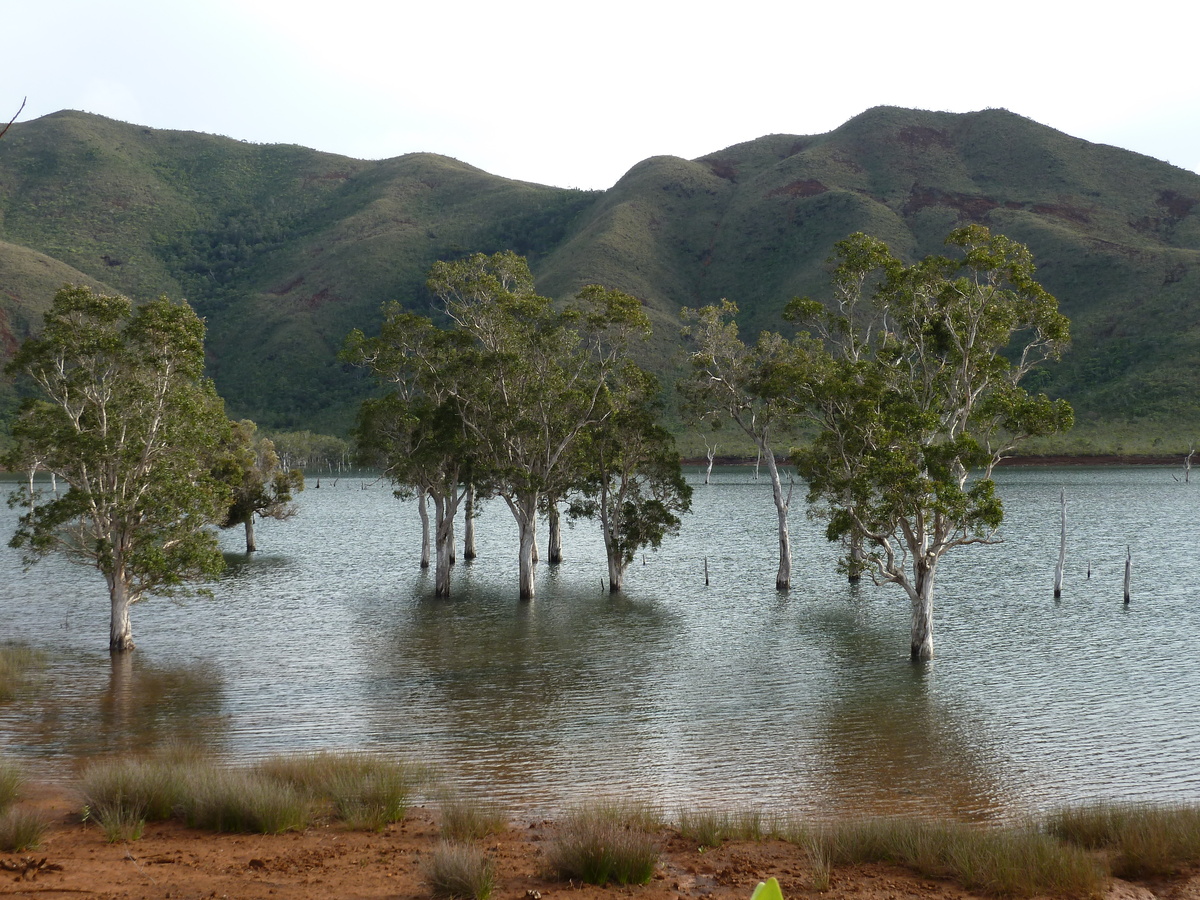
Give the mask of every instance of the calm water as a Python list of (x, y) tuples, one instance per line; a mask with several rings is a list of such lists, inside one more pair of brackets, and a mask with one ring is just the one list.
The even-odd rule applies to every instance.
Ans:
[[(298, 749), (355, 748), (411, 754), (437, 763), (453, 783), (485, 790), (519, 809), (549, 813), (588, 794), (631, 794), (667, 805), (746, 804), (813, 813), (928, 813), (994, 820), (1088, 798), (1200, 801), (1200, 584), (1195, 530), (1200, 484), (1179, 484), (1166, 469), (1005, 469), (1006, 544), (955, 550), (943, 562), (935, 598), (936, 661), (918, 669), (908, 662), (908, 602), (897, 588), (850, 587), (834, 572), (834, 551), (805, 517), (799, 488), (793, 516), (794, 590), (783, 596), (773, 589), (776, 547), (769, 484), (746, 469), (724, 469), (706, 487), (694, 472), (695, 508), (680, 537), (635, 563), (619, 600), (600, 590), (604, 567), (600, 536), (588, 522), (565, 531), (566, 563), (539, 566), (536, 602), (516, 601), (515, 527), (503, 503), (489, 503), (478, 524), (480, 559), (455, 567), (453, 600), (432, 599), (432, 576), (417, 567), (419, 531), (414, 504), (394, 500), (387, 485), (357, 478), (311, 480), (294, 520), (259, 527), (259, 555), (240, 555), (241, 532), (224, 534), (230, 567), (211, 600), (149, 601), (134, 608), (135, 654), (113, 666), (107, 652), (107, 595), (99, 575), (52, 559), (25, 574), (14, 550), (0, 551), (0, 639), (23, 640), (48, 651), (51, 662), (34, 697), (0, 707), (0, 746), (54, 777), (76, 759), (182, 739), (243, 759)], [(1058, 488), (1065, 485), (1071, 505), (1067, 580), (1063, 601), (1051, 598), (1058, 543)], [(1125, 546), (1134, 554), (1133, 604), (1121, 604)], [(3, 511), (0, 526), (9, 535), (16, 513)]]

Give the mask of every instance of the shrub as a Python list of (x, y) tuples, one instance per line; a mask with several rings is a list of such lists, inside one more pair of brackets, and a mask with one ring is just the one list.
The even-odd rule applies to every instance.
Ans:
[(580, 880), (586, 883), (601, 885), (613, 882), (623, 885), (647, 883), (652, 877), (659, 858), (658, 842), (654, 835), (645, 830), (644, 819), (622, 820), (614, 817), (615, 810), (612, 804), (580, 808), (570, 814), (547, 849), (547, 863), (555, 876), (565, 880)]
[(9, 852), (21, 852), (38, 848), (48, 828), (48, 822), (42, 814), (34, 811), (18, 809), (11, 809), (0, 816), (0, 851)]
[(487, 900), (493, 892), (495, 884), (495, 865), (480, 848), (469, 844), (442, 842), (429, 858), (424, 867), (424, 873), (435, 897), (451, 900)]
[(443, 838), (454, 841), (472, 841), (503, 831), (508, 821), (507, 813), (500, 804), (489, 800), (481, 800), (459, 794), (444, 795), (440, 800), (441, 820), (441, 831)]

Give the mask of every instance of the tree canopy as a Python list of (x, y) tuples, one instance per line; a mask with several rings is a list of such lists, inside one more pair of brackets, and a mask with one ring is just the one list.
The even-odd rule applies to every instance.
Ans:
[(1032, 256), (1026, 247), (976, 225), (952, 231), (946, 242), (956, 255), (930, 257), (905, 266), (877, 239), (858, 233), (836, 245), (831, 306), (800, 298), (789, 304), (788, 316), (810, 329), (805, 346), (807, 377), (797, 381), (798, 399), (820, 430), (810, 445), (793, 452), (798, 469), (809, 481), (808, 501), (827, 522), (828, 538), (845, 542), (849, 551), (864, 545), (862, 557), (847, 552), (846, 568), (866, 567), (878, 580), (902, 586), (912, 604), (911, 656), (919, 660), (933, 656), (933, 585), (939, 559), (954, 546), (995, 541), (1004, 510), (991, 476), (994, 466), (1025, 438), (1061, 432), (1073, 423), (1069, 404), (1027, 391), (1020, 383), (1036, 364), (1059, 355), (1069, 341), (1068, 320), (1057, 310), (1057, 301), (1035, 281)]
[(228, 494), (212, 475), (209, 464), (216, 446), (229, 429), (222, 403), (204, 373), (204, 325), (186, 303), (172, 303), (164, 297), (133, 309), (129, 299), (99, 295), (84, 287), (65, 287), (56, 294), (41, 335), (24, 342), (7, 369), (32, 381), (38, 393), (25, 401), (12, 427), (15, 444), (2, 460), (11, 470), (48, 472), (67, 486), (63, 493), (33, 487), (13, 493), (9, 503), (28, 507), (10, 544), (25, 550), (28, 563), (55, 550), (97, 568), (108, 582), (111, 603), (110, 650), (123, 651), (134, 648), (128, 607), (148, 593), (169, 594), (184, 589), (187, 582), (215, 575), (224, 563), (209, 525), (219, 521), (228, 507)]

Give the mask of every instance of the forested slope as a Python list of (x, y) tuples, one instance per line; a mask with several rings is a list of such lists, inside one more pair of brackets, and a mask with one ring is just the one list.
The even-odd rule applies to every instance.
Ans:
[(778, 312), (794, 294), (822, 295), (832, 243), (859, 229), (878, 235), (906, 260), (937, 251), (948, 230), (975, 221), (1031, 246), (1041, 278), (1073, 322), (1074, 346), (1066, 358), (1041, 377), (1044, 388), (1076, 405), (1081, 426), (1064, 446), (1078, 450), (1104, 436), (1114, 450), (1132, 442), (1185, 441), (1200, 424), (1196, 387), (1200, 363), (1200, 176), (1139, 154), (1081, 141), (1001, 109), (954, 115), (881, 107), (866, 112), (826, 135), (769, 135), (692, 161), (658, 156), (639, 163), (607, 192), (581, 192), (500, 179), (454, 159), (419, 153), (371, 163), (289, 146), (259, 146), (208, 135), (154, 130), (69, 111), (13, 126), (0, 145), (0, 336), (7, 351), (28, 332), (63, 280), (78, 280), (143, 299), (162, 293), (189, 298), (209, 322), (209, 367), (234, 416), (251, 416), (268, 428), (344, 429), (367, 384), (336, 361), (337, 351), (350, 328), (374, 329), (380, 303), (391, 298), (427, 310), (424, 276), (433, 260), (509, 248), (528, 256), (543, 293), (561, 298), (594, 281), (641, 297), (657, 330), (646, 360), (668, 374), (677, 342), (678, 309), (728, 298), (739, 303), (747, 331), (783, 328)]

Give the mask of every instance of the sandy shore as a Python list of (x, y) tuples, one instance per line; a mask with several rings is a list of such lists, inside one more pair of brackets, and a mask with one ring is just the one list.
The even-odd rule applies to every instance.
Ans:
[[(421, 807), (412, 810), (406, 820), (380, 833), (351, 832), (337, 826), (309, 828), (306, 832), (275, 836), (215, 834), (191, 830), (176, 822), (149, 824), (141, 841), (125, 844), (107, 844), (99, 827), (81, 822), (77, 800), (61, 786), (39, 785), (27, 789), (22, 805), (42, 809), (54, 824), (40, 849), (22, 854), (0, 854), (0, 897), (41, 898), (83, 896), (116, 900), (189, 900), (195, 898), (350, 900), (373, 898), (428, 898), (432, 895), (423, 873), (423, 861), (439, 842), (435, 812)], [(811, 870), (800, 848), (781, 842), (732, 842), (704, 852), (669, 829), (661, 833), (663, 856), (653, 880), (647, 886), (601, 888), (550, 880), (544, 872), (542, 844), (553, 834), (553, 822), (516, 821), (502, 834), (485, 839), (483, 845), (498, 867), (494, 900), (597, 900), (602, 897), (634, 896), (648, 900), (703, 898), (707, 900), (748, 900), (756, 882), (773, 875), (779, 879), (785, 897), (854, 898), (858, 900), (953, 900), (975, 896), (949, 883), (924, 879), (892, 866), (865, 866), (834, 870), (828, 893), (813, 891)], [(1140, 886), (1117, 881), (1107, 893), (1111, 900), (1150, 900), (1153, 896), (1183, 900), (1200, 899), (1200, 872), (1188, 878)]]

